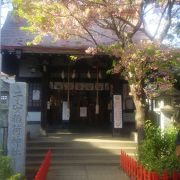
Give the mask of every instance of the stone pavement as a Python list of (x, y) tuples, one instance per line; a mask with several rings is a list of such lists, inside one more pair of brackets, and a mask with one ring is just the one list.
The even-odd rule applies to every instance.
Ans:
[[(59, 162), (55, 165), (50, 167), (48, 175), (47, 180), (129, 180), (130, 178), (126, 176), (126, 175), (121, 169), (119, 163), (119, 153), (121, 148), (127, 149), (127, 152), (131, 152), (134, 148), (134, 143), (126, 138), (118, 137), (114, 138), (109, 134), (102, 134), (104, 133), (97, 134), (93, 133), (93, 134), (83, 133), (78, 134), (72, 133), (64, 135), (60, 133), (59, 137), (62, 143), (58, 146), (64, 149), (60, 152), (60, 149), (58, 152), (54, 151), (54, 153), (61, 153), (59, 159), (55, 159)], [(58, 140), (58, 133), (56, 134), (49, 134), (51, 139), (54, 135)], [(58, 145), (56, 141), (56, 147)], [(55, 160), (52, 161), (55, 162)]]
[(58, 169), (58, 173), (56, 170), (54, 171), (50, 169), (47, 180), (130, 180), (130, 178), (126, 176), (118, 166), (102, 166), (104, 165), (98, 166), (100, 165), (96, 166), (97, 165), (91, 166), (86, 165), (84, 166), (63, 166), (63, 167)]
[(123, 172), (120, 167), (119, 160), (119, 155), (121, 150), (125, 151), (128, 155), (133, 156), (136, 151), (136, 147), (137, 145), (134, 141), (127, 137), (114, 137), (109, 133), (96, 132), (90, 133), (79, 133), (73, 132), (69, 130), (60, 129), (56, 132), (49, 133), (47, 137), (40, 137), (36, 139), (32, 139), (28, 141), (27, 146), (26, 169), (26, 173), (27, 177), (31, 180), (34, 176), (36, 171), (39, 167), (42, 162), (45, 155), (49, 148), (52, 150), (52, 159), (50, 168), (48, 172), (47, 180), (130, 180)]

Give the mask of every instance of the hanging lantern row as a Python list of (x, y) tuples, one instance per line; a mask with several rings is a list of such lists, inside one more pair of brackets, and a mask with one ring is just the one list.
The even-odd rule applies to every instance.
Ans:
[[(71, 76), (72, 79), (75, 79), (76, 77), (76, 72), (74, 69)], [(86, 75), (88, 79), (91, 79), (92, 76), (89, 70), (88, 71)], [(65, 78), (65, 74), (64, 70), (63, 70), (60, 75), (62, 80), (63, 79)], [(99, 79), (103, 78), (102, 77), (101, 71), (99, 71), (98, 76)]]

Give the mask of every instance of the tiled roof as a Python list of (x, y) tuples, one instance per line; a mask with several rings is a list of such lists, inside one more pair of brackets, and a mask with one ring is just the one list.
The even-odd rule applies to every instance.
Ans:
[[(13, 49), (15, 46), (16, 50), (18, 48), (25, 49), (28, 51), (27, 49), (32, 49), (37, 50), (38, 48), (49, 49), (64, 50), (68, 49), (75, 50), (85, 49), (91, 46), (92, 48), (93, 44), (92, 43), (86, 40), (78, 38), (74, 38), (66, 40), (59, 40), (55, 42), (53, 42), (51, 37), (47, 36), (43, 38), (42, 43), (41, 41), (38, 45), (34, 45), (31, 47), (27, 46), (26, 43), (33, 40), (34, 36), (33, 34), (20, 30), (20, 27), (25, 25), (26, 24), (25, 20), (18, 20), (14, 18), (11, 12), (9, 12), (5, 23), (2, 29), (1, 34), (1, 41), (2, 49)], [(115, 40), (110, 39), (110, 38), (98, 35), (98, 39), (95, 37), (98, 42), (98, 43), (109, 44)], [(140, 33), (136, 36), (135, 37), (135, 41), (137, 41), (142, 38), (142, 34)], [(114, 37), (111, 31), (107, 31), (106, 35), (110, 36)], [(99, 31), (103, 31), (105, 30), (99, 29), (97, 30)]]

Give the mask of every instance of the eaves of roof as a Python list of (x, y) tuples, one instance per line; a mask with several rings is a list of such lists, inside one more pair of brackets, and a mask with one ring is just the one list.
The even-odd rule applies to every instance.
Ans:
[[(34, 38), (36, 36), (31, 33), (20, 30), (20, 27), (28, 25), (27, 24), (25, 20), (18, 20), (14, 18), (11, 12), (9, 12), (4, 25), (1, 32), (1, 48), (2, 50), (15, 51), (16, 49), (20, 49), (24, 52), (31, 53), (52, 53), (81, 54), (85, 54), (85, 50), (89, 47), (95, 46), (94, 45), (94, 44), (84, 39), (76, 38), (78, 37), (65, 40), (62, 39), (55, 42), (53, 42), (52, 38), (49, 36), (44, 36), (42, 41), (37, 45), (27, 46), (27, 42), (31, 42)], [(98, 40), (98, 44), (102, 44), (107, 45), (112, 43), (113, 42), (117, 41), (111, 31), (106, 31), (107, 37), (102, 36), (98, 36), (97, 38)], [(140, 32), (138, 32), (133, 41), (140, 42), (140, 39), (144, 39), (144, 35)], [(105, 32), (104, 31), (106, 30), (99, 29), (97, 30)]]
[(80, 48), (71, 48), (65, 47), (67, 48), (60, 47), (62, 48), (54, 47), (50, 47), (34, 46), (6, 46), (2, 45), (1, 47), (1, 51), (6, 50), (10, 52), (14, 52), (18, 49), (21, 49), (23, 53), (38, 53), (47, 54), (45, 53), (50, 54), (85, 54), (85, 52), (86, 48), (82, 47), (83, 48), (78, 47)]

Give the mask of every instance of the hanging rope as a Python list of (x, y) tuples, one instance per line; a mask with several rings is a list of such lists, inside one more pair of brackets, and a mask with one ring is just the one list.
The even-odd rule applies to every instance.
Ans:
[(99, 114), (99, 92), (98, 90), (99, 86), (98, 88), (99, 82), (99, 70), (97, 65), (97, 71), (96, 84), (96, 102), (95, 113), (98, 114)]

